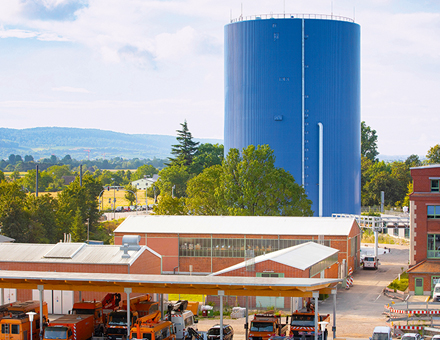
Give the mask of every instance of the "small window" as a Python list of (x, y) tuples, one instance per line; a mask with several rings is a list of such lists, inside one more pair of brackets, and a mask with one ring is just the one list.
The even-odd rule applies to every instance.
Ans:
[(9, 334), (9, 324), (2, 324), (1, 330), (2, 334)]
[(440, 218), (440, 206), (429, 205), (428, 207), (427, 205), (427, 217), (430, 218)]
[(19, 334), (19, 325), (11, 325), (11, 334)]
[(278, 40), (279, 38), (279, 33), (274, 33), (274, 41)]
[(434, 179), (432, 180), (431, 181), (431, 192), (439, 192), (439, 179)]

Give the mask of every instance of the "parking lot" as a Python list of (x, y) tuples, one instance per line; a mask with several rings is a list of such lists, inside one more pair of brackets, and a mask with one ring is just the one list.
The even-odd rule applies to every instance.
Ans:
[[(344, 288), (338, 289), (337, 300), (337, 338), (345, 338), (343, 339), (356, 338), (367, 339), (371, 336), (375, 326), (386, 326), (386, 318), (382, 314), (384, 310), (384, 305), (392, 300), (382, 294), (383, 288), (389, 284), (400, 273), (408, 268), (408, 262), (409, 250), (408, 246), (390, 245), (385, 245), (391, 249), (391, 252), (379, 255), (380, 264), (378, 270), (359, 270), (354, 273), (354, 286), (348, 290)], [(224, 322), (230, 324), (234, 329), (234, 340), (244, 340), (245, 336), (244, 326), (245, 318), (239, 319), (225, 319)], [(199, 318), (199, 322), (198, 326), (200, 331), (206, 331), (213, 325), (219, 322), (218, 316), (216, 319), (210, 318)], [(332, 314), (333, 310), (332, 298), (319, 304), (319, 312)], [(329, 337), (332, 338), (333, 333), (329, 331)], [(369, 243), (368, 247), (372, 249), (373, 245)]]

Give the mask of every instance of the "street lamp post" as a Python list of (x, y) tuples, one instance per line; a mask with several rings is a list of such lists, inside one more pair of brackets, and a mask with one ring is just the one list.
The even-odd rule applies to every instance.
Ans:
[(177, 186), (173, 185), (172, 190), (172, 198), (174, 198), (174, 194), (175, 188)]
[(32, 325), (34, 317), (34, 316), (38, 313), (30, 311), (32, 312), (30, 312), (25, 313), (29, 316), (30, 326), (30, 340), (33, 340), (33, 329)]

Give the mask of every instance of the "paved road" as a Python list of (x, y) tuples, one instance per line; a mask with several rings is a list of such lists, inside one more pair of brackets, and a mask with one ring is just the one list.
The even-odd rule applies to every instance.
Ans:
[[(348, 290), (342, 289), (338, 289), (337, 302), (337, 337), (350, 338), (368, 338), (372, 333), (375, 326), (386, 325), (386, 317), (382, 315), (385, 304), (389, 303), (391, 299), (382, 294), (382, 289), (386, 286), (402, 272), (402, 267), (405, 271), (408, 267), (408, 262), (409, 250), (407, 246), (390, 245), (391, 252), (379, 255), (380, 265), (378, 270), (358, 270), (354, 275), (354, 286)], [(332, 313), (332, 301), (329, 299), (320, 305), (320, 310), (327, 313)]]

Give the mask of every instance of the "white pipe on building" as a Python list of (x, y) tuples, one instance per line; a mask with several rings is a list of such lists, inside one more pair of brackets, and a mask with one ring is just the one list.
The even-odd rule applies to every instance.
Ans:
[(319, 130), (319, 217), (323, 217), (323, 125), (320, 121), (318, 124)]

